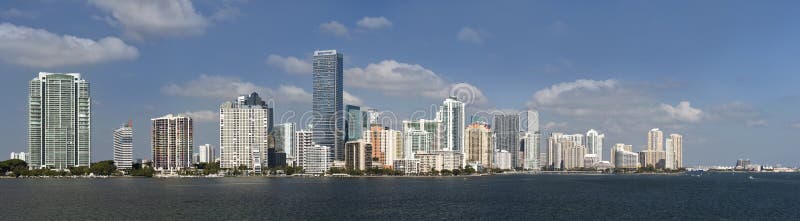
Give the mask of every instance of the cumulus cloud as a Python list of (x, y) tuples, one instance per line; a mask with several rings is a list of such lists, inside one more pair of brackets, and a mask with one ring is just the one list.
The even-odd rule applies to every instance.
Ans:
[(195, 122), (201, 123), (210, 122), (218, 122), (219, 118), (219, 113), (215, 112), (216, 111), (204, 110), (200, 110), (202, 111), (198, 111), (184, 112), (183, 114), (190, 117)]
[(368, 89), (378, 91), (386, 95), (395, 96), (420, 96), (428, 98), (442, 99), (448, 96), (453, 96), (464, 99), (463, 101), (469, 104), (485, 104), (489, 101), (478, 88), (468, 83), (449, 83), (440, 78), (436, 73), (420, 65), (403, 63), (392, 60), (385, 60), (377, 63), (372, 63), (363, 68), (352, 68), (345, 70), (345, 84), (349, 87)]
[(675, 119), (680, 121), (691, 122), (696, 122), (700, 121), (703, 116), (703, 111), (699, 109), (691, 107), (690, 102), (686, 101), (681, 101), (677, 106), (673, 106), (666, 104), (661, 104), (662, 110), (666, 112), (670, 116)]
[(573, 82), (566, 82), (553, 85), (545, 89), (538, 91), (534, 94), (534, 101), (536, 105), (545, 105), (552, 104), (558, 99), (561, 94), (573, 91), (594, 91), (604, 89), (611, 89), (617, 87), (617, 81), (612, 79), (600, 81), (583, 79), (580, 79)]
[(391, 27), (393, 25), (391, 21), (390, 21), (386, 18), (382, 16), (378, 17), (365, 17), (360, 20), (357, 22), (357, 26), (368, 29), (378, 29)]
[(319, 28), (322, 33), (329, 34), (339, 37), (345, 37), (345, 38), (349, 37), (349, 32), (347, 27), (340, 23), (336, 21), (331, 21), (324, 23), (320, 24)]
[(244, 81), (235, 77), (201, 75), (196, 79), (180, 84), (169, 84), (162, 87), (161, 92), (168, 95), (175, 96), (200, 98), (207, 99), (230, 100), (238, 96), (256, 92), (260, 94), (262, 98), (269, 99), (273, 99), (277, 102), (297, 103), (306, 104), (311, 102), (312, 94), (299, 87), (291, 85), (280, 85), (277, 90), (266, 87), (259, 86), (253, 83)]
[(479, 30), (469, 27), (464, 27), (458, 32), (457, 37), (458, 40), (463, 42), (479, 44), (484, 42), (485, 40), (489, 35), (487, 32)]
[(42, 29), (38, 29), (22, 26), (18, 26), (8, 23), (1, 23), (0, 28), (0, 60), (10, 63), (32, 67), (40, 67), (45, 68), (100, 63), (118, 60), (132, 60), (138, 57), (138, 50), (115, 37), (107, 37), (95, 40), (68, 35), (57, 35)]
[(364, 103), (362, 99), (346, 91), (344, 91), (343, 94), (343, 102), (346, 104), (361, 106), (365, 104)]
[(288, 73), (293, 74), (299, 74), (301, 75), (312, 74), (312, 65), (310, 62), (303, 60), (290, 56), (285, 57), (278, 55), (272, 54), (266, 59), (266, 63), (271, 66), (281, 69)]
[(163, 0), (141, 0), (137, 1), (119, 0), (89, 0), (89, 3), (110, 14), (111, 17), (107, 18), (111, 25), (121, 28), (126, 36), (135, 39), (141, 40), (148, 37), (176, 37), (203, 34), (210, 21), (195, 10), (191, 1), (187, 0), (161, 1)]

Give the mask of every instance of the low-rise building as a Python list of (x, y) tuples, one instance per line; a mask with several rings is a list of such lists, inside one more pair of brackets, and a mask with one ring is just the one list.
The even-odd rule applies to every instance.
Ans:
[(405, 174), (419, 174), (420, 160), (416, 159), (400, 159), (394, 161), (394, 169), (397, 171), (403, 172)]

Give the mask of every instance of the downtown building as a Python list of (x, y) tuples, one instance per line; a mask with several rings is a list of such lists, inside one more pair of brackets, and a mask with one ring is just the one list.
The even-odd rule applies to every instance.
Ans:
[(28, 108), (28, 166), (33, 169), (48, 168), (61, 170), (81, 166), (90, 166), (91, 158), (91, 108), (89, 83), (77, 73), (64, 74), (40, 72), (38, 76), (30, 81), (29, 87)]
[(568, 135), (561, 133), (552, 133), (548, 139), (548, 168), (556, 170), (569, 170), (569, 169), (585, 167), (584, 162), (585, 164), (586, 149), (583, 143), (583, 134), (578, 134)]
[(133, 133), (132, 122), (130, 121), (123, 126), (113, 131), (113, 158), (114, 162), (118, 169), (127, 171), (132, 169), (132, 165)]
[(335, 50), (314, 51), (312, 64), (313, 80), (312, 108), (313, 116), (312, 122), (313, 138), (314, 144), (329, 147), (328, 161), (332, 162), (335, 160), (344, 160), (344, 131), (343, 96), (343, 55)]
[(511, 155), (511, 165), (512, 169), (524, 166), (522, 160), (519, 160), (521, 155), (520, 146), (520, 119), (519, 114), (495, 114), (493, 120), (495, 148), (501, 151), (508, 151)]
[(657, 128), (653, 128), (648, 132), (648, 136), (646, 149), (638, 153), (639, 157), (640, 166), (643, 167), (652, 166), (656, 168), (662, 169), (667, 168), (667, 153), (664, 149), (664, 141), (663, 132)]
[[(602, 156), (603, 148), (603, 143), (605, 136), (604, 134), (600, 134), (597, 130), (591, 129), (586, 133), (586, 149), (587, 154), (594, 154), (590, 157), (596, 159), (593, 161), (598, 162), (603, 160), (603, 154)], [(587, 167), (592, 165), (586, 165)]]
[(209, 144), (199, 145), (199, 150), (197, 163), (214, 163), (216, 160), (216, 151), (214, 147)]
[(407, 154), (407, 158), (414, 158), (413, 154), (422, 153), (428, 153), (440, 150), (439, 145), (439, 129), (440, 121), (420, 119), (421, 120), (410, 121), (406, 120), (402, 121), (405, 140), (404, 144), (406, 145), (405, 150), (410, 152), (412, 154)]
[(314, 174), (323, 174), (329, 170), (331, 162), (329, 160), (329, 154), (330, 148), (326, 146), (316, 145), (311, 146), (304, 146), (300, 149), (298, 159), (299, 164), (305, 171), (305, 173)]
[(359, 106), (351, 105), (346, 105), (345, 110), (346, 115), (345, 128), (346, 141), (354, 141), (358, 140), (362, 138), (364, 129), (367, 128), (364, 123), (364, 112), (362, 112)]
[(678, 134), (670, 134), (669, 138), (666, 139), (667, 163), (670, 169), (678, 169), (683, 168), (682, 153), (682, 135)]
[(539, 170), (541, 167), (540, 157), (541, 133), (539, 126), (539, 115), (538, 111), (534, 110), (530, 110), (525, 112), (526, 119), (525, 120), (527, 128), (525, 128), (527, 132), (525, 137), (523, 139), (524, 152), (523, 163), (523, 169), (528, 170)]
[(436, 119), (439, 123), (438, 135), (439, 141), (437, 149), (444, 151), (452, 151), (463, 154), (464, 152), (464, 142), (465, 116), (465, 104), (454, 97), (449, 97), (444, 100), (442, 106), (440, 106), (436, 116)]
[[(633, 149), (632, 145), (621, 143), (616, 143), (610, 150), (610, 159), (609, 157), (610, 164), (615, 165), (616, 163), (616, 158), (615, 156), (618, 150), (624, 150), (632, 153)], [(638, 156), (637, 158), (637, 163), (638, 161)]]
[(483, 168), (490, 168), (492, 164), (493, 142), (493, 137), (492, 132), (488, 124), (484, 122), (474, 122), (467, 127), (465, 131), (465, 136), (466, 162), (469, 164), (476, 164)]
[(403, 140), (404, 138), (401, 131), (393, 130), (390, 129), (381, 125), (376, 124), (371, 126), (369, 130), (364, 132), (363, 137), (364, 142), (370, 143), (372, 146), (373, 161), (371, 165), (384, 168), (391, 168), (395, 159), (403, 159), (404, 157), (403, 148), (404, 150)]
[(174, 173), (181, 169), (192, 168), (193, 144), (193, 120), (188, 116), (168, 114), (162, 117), (151, 119), (151, 143), (152, 165), (157, 171)]
[(29, 159), (29, 155), (25, 152), (11, 152), (10, 155), (9, 159), (16, 159), (20, 160), (25, 161), (27, 162)]
[(254, 173), (260, 173), (262, 168), (266, 167), (267, 155), (267, 149), (269, 144), (269, 140), (273, 127), (273, 110), (255, 92), (249, 95), (239, 96), (235, 102), (226, 102), (220, 105), (219, 114), (220, 168), (229, 169), (235, 169), (241, 166), (245, 166)]
[(372, 144), (361, 140), (351, 141), (345, 143), (345, 168), (353, 170), (365, 170), (372, 167), (372, 161), (373, 157), (372, 152)]
[(636, 169), (640, 166), (639, 161), (639, 155), (631, 150), (631, 145), (627, 145), (620, 143), (615, 145), (612, 149), (611, 155), (612, 161), (611, 161), (615, 168), (620, 169)]
[(295, 127), (294, 123), (284, 123), (276, 125), (273, 132), (274, 142), (275, 142), (274, 147), (277, 152), (285, 153), (286, 157), (286, 161), (287, 165), (292, 165), (296, 160), (297, 154), (297, 150), (295, 146), (296, 140), (295, 131)]

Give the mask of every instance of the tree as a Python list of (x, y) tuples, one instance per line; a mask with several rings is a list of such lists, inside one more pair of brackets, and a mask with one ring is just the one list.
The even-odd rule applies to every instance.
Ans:
[(9, 172), (13, 172), (13, 176), (17, 177), (24, 173), (26, 173), (28, 169), (27, 164), (25, 161), (17, 159), (12, 159), (0, 162), (0, 175), (4, 175)]
[(463, 172), (464, 174), (471, 175), (475, 173), (476, 173), (476, 171), (472, 166), (468, 165), (464, 168)]
[(96, 175), (102, 175), (106, 176), (111, 175), (117, 171), (117, 167), (114, 165), (114, 161), (112, 160), (105, 160), (107, 161), (102, 161), (94, 163), (90, 166), (89, 170), (90, 172), (95, 174)]

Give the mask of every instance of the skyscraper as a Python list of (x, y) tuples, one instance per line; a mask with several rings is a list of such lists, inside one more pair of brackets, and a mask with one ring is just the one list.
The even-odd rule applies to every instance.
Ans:
[(209, 144), (199, 145), (199, 158), (198, 163), (211, 163), (215, 162), (216, 154), (215, 148)]
[(219, 120), (220, 140), (220, 168), (233, 169), (243, 165), (257, 173), (261, 168), (266, 167), (267, 152), (269, 137), (272, 131), (272, 109), (254, 92), (249, 95), (243, 96), (239, 96), (235, 102), (226, 102), (220, 105), (220, 116)]
[(346, 123), (346, 141), (355, 141), (361, 139), (363, 134), (364, 124), (364, 118), (359, 106), (351, 105), (346, 105), (346, 112), (347, 116)]
[(663, 132), (657, 128), (652, 128), (648, 133), (647, 148), (643, 151), (639, 152), (639, 162), (643, 168), (650, 165), (658, 168), (667, 168), (667, 153), (664, 149), (664, 141)]
[(593, 129), (590, 129), (586, 134), (586, 144), (587, 154), (595, 154), (597, 158), (598, 161), (602, 161), (603, 157), (602, 153), (603, 147), (603, 143), (605, 135), (601, 134), (597, 131)]
[(445, 99), (440, 107), (436, 117), (439, 122), (439, 136), (440, 140), (439, 145), (440, 150), (448, 151), (452, 151), (464, 154), (464, 142), (463, 138), (465, 126), (465, 104), (454, 97), (450, 97)]
[[(300, 159), (301, 152), (306, 149), (303, 148), (314, 147), (313, 137), (313, 133), (310, 129), (312, 128), (307, 128), (304, 130), (299, 130), (295, 131), (294, 136), (293, 142), (294, 141), (293, 145), (293, 149), (296, 150), (293, 154), (295, 159), (294, 164), (296, 166), (302, 166)], [(287, 157), (288, 159), (288, 154)]]
[[(412, 153), (416, 153), (420, 151), (428, 152), (441, 150), (439, 143), (440, 142), (439, 135), (440, 126), (441, 122), (437, 120), (430, 120), (420, 119), (415, 121), (403, 121), (403, 130), (406, 134), (413, 133), (417, 135), (424, 135), (421, 133), (429, 133), (430, 138), (424, 143), (419, 143), (418, 148), (414, 148), (412, 145)], [(418, 144), (414, 140), (412, 144), (413, 145)]]
[(327, 50), (323, 51), (315, 51), (313, 57), (313, 90), (312, 109), (314, 116), (312, 121), (313, 139), (315, 144), (323, 146), (329, 147), (329, 162), (333, 162), (333, 160), (344, 160), (343, 139), (344, 130), (343, 107), (343, 55), (335, 50)]
[(683, 168), (682, 159), (682, 135), (678, 134), (670, 134), (671, 146), (669, 148), (671, 152), (672, 158), (673, 167), (676, 169)]
[(116, 165), (118, 169), (123, 170), (128, 170), (132, 169), (132, 158), (133, 138), (133, 134), (132, 121), (130, 121), (123, 126), (113, 131), (113, 158)]
[(29, 157), (28, 166), (35, 169), (42, 168), (64, 169), (75, 166), (89, 166), (91, 161), (91, 107), (89, 85), (78, 73), (65, 74), (40, 72), (38, 77), (32, 79), (29, 84), (28, 117), (28, 143)]
[(193, 120), (189, 117), (181, 115), (175, 115), (169, 114), (162, 117), (151, 119), (152, 125), (151, 132), (152, 164), (155, 169), (163, 172), (168, 171), (173, 172), (184, 168), (188, 168), (192, 166), (193, 144)]
[(369, 130), (364, 132), (364, 142), (370, 143), (372, 146), (372, 152), (374, 161), (372, 162), (373, 166), (382, 166), (386, 168), (393, 166), (393, 160), (402, 158), (397, 156), (397, 149), (404, 149), (402, 133), (400, 131), (392, 130), (387, 127), (375, 124)]
[(524, 169), (533, 170), (538, 170), (540, 164), (539, 160), (540, 156), (541, 132), (539, 128), (539, 116), (538, 111), (534, 110), (530, 110), (526, 112), (527, 132), (528, 137), (525, 140), (525, 154), (523, 166)]
[(493, 149), (492, 131), (487, 123), (483, 122), (474, 122), (467, 127), (465, 131), (465, 137), (466, 161), (469, 163), (475, 163), (482, 166), (484, 168), (490, 168), (491, 164)]
[(657, 128), (652, 128), (648, 133), (648, 137), (647, 150), (658, 151), (663, 151), (663, 143), (664, 139), (663, 136), (663, 132)]
[(493, 127), (495, 136), (495, 147), (496, 149), (508, 151), (511, 155), (511, 167), (513, 168), (522, 167), (522, 162), (518, 160), (520, 152), (519, 140), (519, 114), (513, 113), (515, 114), (495, 114)]
[(296, 143), (294, 131), (295, 131), (294, 123), (284, 123), (278, 125), (273, 133), (275, 140), (275, 147), (278, 152), (282, 152), (286, 154), (287, 162), (294, 162), (296, 159), (297, 150), (294, 144)]

